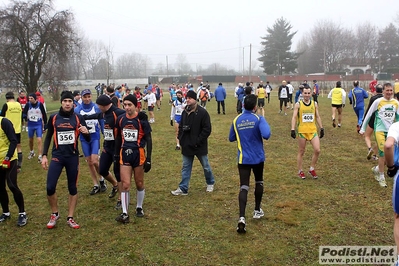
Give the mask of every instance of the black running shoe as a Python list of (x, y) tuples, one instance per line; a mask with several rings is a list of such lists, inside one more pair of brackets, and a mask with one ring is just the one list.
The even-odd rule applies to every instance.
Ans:
[(105, 180), (101, 181), (100, 182), (100, 190), (101, 192), (105, 192), (107, 190), (107, 186), (105, 182)]
[(19, 214), (18, 221), (17, 220), (17, 225), (21, 227), (26, 225), (27, 223), (27, 219), (28, 219), (26, 215), (27, 214)]
[(90, 191), (90, 195), (94, 195), (100, 192), (100, 188), (98, 186), (94, 186), (91, 192)]
[(4, 222), (5, 220), (10, 219), (10, 215), (7, 215), (3, 213), (0, 217), (0, 222)]
[(116, 193), (117, 195), (118, 190), (118, 186), (114, 186), (116, 187), (113, 187), (109, 195), (109, 198), (111, 198), (115, 197)]
[(129, 223), (129, 217), (126, 213), (122, 213), (122, 214), (115, 218), (116, 221), (122, 223)]
[(121, 203), (120, 199), (119, 201), (118, 199), (117, 203), (114, 208), (116, 210), (120, 210), (122, 208)]
[(136, 216), (139, 217), (143, 217), (144, 215), (143, 209), (141, 208), (136, 208)]

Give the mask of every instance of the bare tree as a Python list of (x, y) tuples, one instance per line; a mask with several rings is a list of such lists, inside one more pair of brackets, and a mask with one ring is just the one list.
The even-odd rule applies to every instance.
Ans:
[[(49, 57), (53, 63), (55, 62), (61, 63), (66, 61), (70, 50), (71, 44), (75, 39), (72, 25), (73, 21), (73, 15), (69, 10), (57, 11), (54, 8), (51, 0), (33, 1), (22, 2), (12, 1), (10, 5), (4, 9), (0, 10), (0, 69), (5, 78), (20, 82), (25, 87), (28, 92), (33, 92), (37, 89), (42, 73), (43, 69), (49, 62)], [(63, 67), (62, 63), (59, 67)]]
[(106, 50), (107, 50), (104, 43), (100, 40), (87, 40), (85, 41), (84, 50), (85, 60), (87, 64), (86, 64), (84, 68), (83, 67), (85, 77), (87, 80), (90, 76), (90, 78), (95, 79), (97, 73), (97, 69), (96, 69), (100, 60), (106, 58)]
[(180, 75), (189, 74), (192, 70), (190, 65), (187, 60), (186, 56), (183, 54), (178, 54), (176, 60), (176, 65), (177, 73)]
[(358, 25), (355, 31), (353, 42), (353, 46), (355, 50), (354, 57), (354, 63), (359, 64), (372, 64), (374, 58), (375, 60), (377, 52), (378, 44), (378, 32), (376, 27), (369, 22), (365, 22), (364, 24)]

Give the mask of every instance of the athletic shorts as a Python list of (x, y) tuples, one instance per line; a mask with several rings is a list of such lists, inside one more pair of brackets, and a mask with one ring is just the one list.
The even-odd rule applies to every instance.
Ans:
[(34, 126), (29, 126), (28, 129), (28, 136), (29, 138), (33, 138), (35, 134), (36, 131), (36, 136), (37, 138), (41, 138), (43, 134), (43, 128), (41, 124), (40, 125)]
[(307, 140), (310, 141), (315, 137), (318, 136), (317, 132), (313, 132), (315, 133), (298, 133), (298, 135), (299, 137)]
[(265, 99), (264, 98), (260, 98), (259, 100), (258, 98), (258, 107), (264, 107), (265, 101)]
[(174, 120), (175, 118), (175, 122), (180, 124), (181, 120), (181, 115), (175, 115)]
[(98, 155), (100, 151), (100, 144), (99, 140), (92, 140), (89, 142), (85, 141), (81, 141), (82, 149), (84, 156), (87, 157), (91, 156), (92, 154), (96, 154)]
[(374, 113), (370, 118), (369, 123), (368, 124), (370, 128), (374, 129), (375, 115)]
[(152, 106), (148, 106), (148, 111), (153, 111), (154, 109), (154, 107)]
[(17, 143), (18, 144), (22, 143), (21, 142), (21, 133), (16, 133)]
[(99, 174), (103, 176), (107, 175), (112, 164), (113, 164), (113, 171), (117, 182), (121, 182), (120, 175), (120, 167), (119, 162), (114, 162), (114, 151), (108, 151), (105, 149), (103, 149), (100, 157), (99, 164)]
[(143, 165), (146, 159), (144, 151), (144, 148), (134, 149), (129, 149), (123, 148), (121, 151), (121, 161), (120, 163), (121, 165), (130, 166), (133, 168)]
[(387, 132), (377, 131), (379, 132), (374, 132), (376, 141), (377, 143), (379, 155), (379, 157), (384, 157), (384, 147), (387, 135)]
[(342, 104), (337, 104), (339, 105), (335, 104), (332, 104), (332, 107), (341, 108), (342, 108)]

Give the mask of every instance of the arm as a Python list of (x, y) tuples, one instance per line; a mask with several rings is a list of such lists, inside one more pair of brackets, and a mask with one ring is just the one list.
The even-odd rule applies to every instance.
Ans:
[(6, 115), (7, 109), (8, 111), (8, 107), (7, 103), (4, 103), (4, 104), (1, 111), (1, 116), (5, 117)]
[[(237, 138), (234, 128), (234, 124), (232, 124), (230, 128), (229, 137), (229, 141), (232, 142), (236, 141), (237, 139)], [(235, 123), (235, 120), (232, 122)]]
[(43, 125), (46, 125), (47, 123), (47, 114), (45, 110), (44, 105), (40, 103), (40, 107), (39, 107), (41, 111), (43, 120)]
[(146, 133), (144, 137), (146, 141), (146, 156), (147, 162), (151, 162), (152, 150), (152, 138), (151, 133), (150, 131), (147, 135)]
[(365, 116), (363, 120), (362, 126), (361, 127), (361, 131), (360, 129), (359, 133), (362, 134), (366, 131), (366, 128), (371, 117), (375, 111), (376, 111), (381, 98), (380, 98), (373, 102), (373, 103), (370, 107)]
[(330, 98), (332, 98), (332, 93), (333, 89), (331, 90), (330, 91), (327, 97)]
[(322, 129), (323, 128), (321, 118), (319, 114), (318, 104), (319, 103), (315, 102), (315, 109), (316, 121), (320, 129)]
[(46, 136), (43, 143), (43, 147), (42, 156), (46, 156), (47, 157), (48, 152), (52, 137), (54, 133), (53, 121), (52, 121), (53, 116), (50, 116), (50, 118), (47, 124), (47, 131)]
[[(201, 131), (197, 139), (197, 145), (204, 143), (211, 133), (211, 123), (209, 113), (205, 112), (204, 115), (201, 120)], [(199, 108), (201, 107), (196, 107)]]
[(298, 101), (296, 104), (295, 102), (295, 105), (292, 118), (291, 123), (291, 130), (295, 130), (297, 125), (297, 120), (299, 108), (300, 105)]
[(10, 120), (3, 118), (1, 122), (1, 127), (10, 142), (10, 146), (9, 144), (8, 150), (5, 157), (7, 157), (11, 159), (14, 154), (18, 142), (16, 136), (14, 128)]
[(344, 89), (340, 89), (342, 90), (342, 104), (345, 105), (346, 99), (346, 91)]
[(390, 136), (388, 136), (385, 142), (384, 148), (385, 160), (386, 164), (388, 167), (393, 166), (395, 165), (394, 158), (395, 139), (394, 137)]
[(91, 141), (91, 135), (88, 130), (87, 127), (86, 121), (85, 120), (82, 115), (78, 115), (80, 121), (80, 125), (78, 126), (79, 130), (86, 141), (89, 142)]
[(270, 138), (271, 134), (271, 130), (269, 125), (265, 119), (261, 115), (259, 122), (259, 127), (262, 137), (267, 140)]

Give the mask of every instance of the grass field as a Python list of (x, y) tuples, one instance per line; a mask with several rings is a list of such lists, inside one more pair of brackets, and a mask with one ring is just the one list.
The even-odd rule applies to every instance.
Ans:
[[(297, 142), (290, 137), (291, 109), (286, 116), (278, 114), (278, 105), (276, 93), (266, 108), (266, 118), (271, 127), (272, 133), (270, 140), (264, 143), (267, 158), (264, 171), (265, 187), (262, 207), (266, 216), (259, 220), (252, 220), (252, 211), (254, 207), (253, 182), (249, 194), (247, 210), (247, 234), (237, 235), (239, 179), (236, 164), (236, 143), (228, 143), (228, 133), (235, 114), (235, 101), (231, 92), (228, 96), (226, 115), (217, 115), (215, 100), (209, 102), (207, 109), (211, 116), (212, 133), (209, 139), (209, 159), (216, 179), (215, 190), (211, 195), (205, 192), (206, 184), (199, 162), (195, 161), (188, 196), (182, 197), (171, 196), (170, 191), (176, 189), (180, 181), (181, 155), (179, 151), (175, 151), (174, 130), (169, 124), (170, 107), (164, 102), (160, 111), (155, 113), (155, 122), (153, 126), (153, 143), (152, 170), (145, 175), (146, 195), (144, 203), (145, 218), (137, 218), (132, 215), (130, 224), (117, 224), (114, 219), (120, 212), (113, 209), (116, 199), (108, 199), (108, 192), (90, 196), (91, 182), (85, 160), (81, 159), (78, 203), (75, 219), (82, 227), (76, 231), (66, 225), (67, 195), (65, 172), (58, 182), (58, 192), (61, 219), (54, 230), (45, 228), (51, 212), (46, 198), (46, 172), (42, 170), (36, 159), (27, 160), (28, 151), (27, 132), (23, 133), (24, 164), (18, 180), (25, 197), (26, 210), (29, 218), (27, 226), (20, 228), (16, 227), (17, 209), (10, 193), (10, 205), (12, 219), (0, 225), (1, 240), (0, 251), (0, 265), (318, 265), (318, 251), (320, 245), (346, 245), (357, 246), (380, 245), (394, 245), (393, 234), (393, 214), (391, 203), (392, 179), (387, 178), (388, 188), (381, 188), (372, 175), (371, 168), (376, 163), (366, 160), (367, 149), (363, 139), (356, 133), (356, 117), (350, 105), (344, 108), (343, 128), (332, 128), (330, 101), (320, 97), (320, 111), (326, 135), (321, 141), (321, 155), (316, 169), (319, 176), (319, 180), (300, 180), (297, 176), (296, 162)], [(312, 150), (309, 145), (304, 160), (305, 171), (309, 167)], [(59, 109), (59, 102), (52, 103), (47, 101), (48, 110)], [(133, 189), (130, 211), (134, 210), (136, 202)]]

